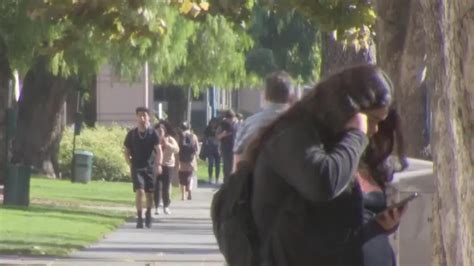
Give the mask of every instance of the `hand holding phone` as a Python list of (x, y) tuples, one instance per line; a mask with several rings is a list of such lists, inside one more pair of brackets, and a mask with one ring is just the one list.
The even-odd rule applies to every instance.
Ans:
[(400, 222), (402, 215), (406, 212), (408, 202), (409, 202), (415, 199), (419, 196), (419, 192), (414, 192), (414, 193), (400, 201), (388, 207), (383, 211), (379, 213), (375, 216), (376, 221), (387, 231), (390, 231), (397, 226)]

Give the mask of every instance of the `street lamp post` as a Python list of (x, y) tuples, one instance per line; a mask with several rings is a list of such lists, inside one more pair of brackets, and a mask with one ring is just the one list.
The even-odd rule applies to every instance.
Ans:
[(76, 136), (80, 134), (82, 123), (82, 114), (80, 113), (81, 97), (81, 91), (79, 90), (78, 89), (77, 94), (76, 111), (74, 120), (73, 145), (72, 151), (71, 170), (71, 182), (75, 182), (75, 162), (76, 162), (75, 158), (76, 140)]

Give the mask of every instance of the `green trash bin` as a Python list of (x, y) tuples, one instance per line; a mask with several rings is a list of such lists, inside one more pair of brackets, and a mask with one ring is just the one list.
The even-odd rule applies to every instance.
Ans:
[(29, 206), (29, 195), (30, 185), (31, 167), (29, 166), (13, 164), (9, 164), (7, 167), (7, 172), (4, 189), (4, 205)]
[(90, 182), (92, 174), (92, 165), (93, 153), (92, 153), (88, 151), (77, 151), (75, 152), (74, 161), (74, 182), (82, 183), (86, 183)]

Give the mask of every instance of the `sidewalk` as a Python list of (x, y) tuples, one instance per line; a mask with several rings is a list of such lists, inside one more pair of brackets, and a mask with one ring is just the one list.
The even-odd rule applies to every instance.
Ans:
[(225, 265), (224, 260), (218, 249), (212, 230), (209, 207), (215, 187), (203, 186), (193, 191), (193, 200), (189, 201), (174, 200), (171, 204), (172, 215), (154, 215), (154, 222), (151, 229), (135, 229), (135, 220), (129, 220), (116, 231), (108, 235), (97, 243), (92, 245), (84, 250), (75, 252), (68, 258), (27, 258), (23, 259), (13, 256), (0, 256), (0, 265), (11, 264), (61, 265), (178, 265), (190, 266), (195, 265)]

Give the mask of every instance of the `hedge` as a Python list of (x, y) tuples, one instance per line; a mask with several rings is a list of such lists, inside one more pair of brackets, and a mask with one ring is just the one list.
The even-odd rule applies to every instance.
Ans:
[[(83, 127), (80, 135), (76, 136), (76, 151), (81, 150), (91, 151), (93, 154), (92, 180), (119, 181), (130, 181), (130, 171), (124, 157), (123, 148), (123, 142), (127, 132), (126, 128), (116, 125), (111, 126), (97, 126), (93, 128)], [(59, 163), (61, 172), (63, 176), (70, 176), (71, 172), (71, 163), (73, 140), (73, 129), (69, 128), (64, 131), (60, 146)]]

